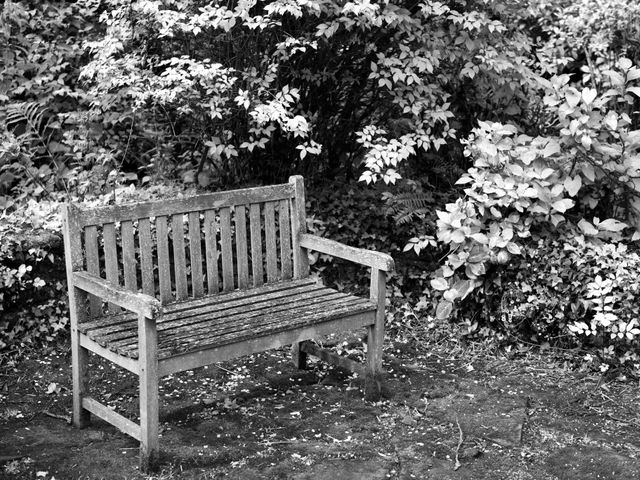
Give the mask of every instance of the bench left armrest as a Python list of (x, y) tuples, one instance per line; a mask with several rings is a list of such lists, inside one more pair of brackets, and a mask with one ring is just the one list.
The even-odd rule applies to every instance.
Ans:
[(382, 271), (389, 272), (394, 270), (394, 260), (390, 255), (374, 251), (352, 247), (341, 243), (311, 234), (300, 234), (300, 243), (301, 247), (344, 259)]
[(132, 312), (142, 315), (147, 318), (151, 319), (155, 319), (161, 311), (161, 303), (155, 298), (149, 295), (130, 291), (85, 271), (76, 271), (72, 273), (73, 286), (99, 297), (105, 301), (110, 302)]

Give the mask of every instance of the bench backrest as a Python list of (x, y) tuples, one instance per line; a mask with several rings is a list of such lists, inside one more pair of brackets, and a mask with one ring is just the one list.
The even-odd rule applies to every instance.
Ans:
[[(259, 286), (265, 283), (308, 276), (307, 257), (298, 244), (298, 233), (306, 231), (304, 183), (302, 177), (294, 176), (285, 184), (213, 193), (184, 198), (90, 209), (66, 205), (65, 235), (69, 236), (67, 268), (86, 271), (133, 291), (139, 291), (156, 297), (163, 303)], [(102, 312), (103, 306), (97, 298), (90, 298), (92, 316)]]

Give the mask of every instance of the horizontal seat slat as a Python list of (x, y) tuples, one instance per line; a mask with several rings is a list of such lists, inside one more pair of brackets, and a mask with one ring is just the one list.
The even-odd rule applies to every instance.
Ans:
[[(193, 309), (187, 309), (164, 316), (157, 323), (157, 330), (161, 332), (190, 326), (204, 319), (217, 319), (236, 314), (252, 312), (260, 312), (268, 308), (277, 302), (277, 305), (290, 304), (329, 293), (321, 287), (317, 287), (313, 290), (307, 290), (313, 287), (304, 287), (304, 289), (279, 292), (262, 297), (256, 297), (249, 303), (238, 300), (222, 303), (216, 302), (207, 306), (203, 306)], [(135, 337), (137, 333), (137, 320), (130, 320), (110, 327), (103, 327), (88, 332), (89, 338), (99, 338), (103, 341), (110, 343), (128, 337)]]
[[(166, 318), (173, 314), (208, 306), (213, 303), (217, 304), (230, 303), (235, 301), (248, 302), (254, 297), (266, 295), (273, 293), (277, 294), (280, 293), (284, 294), (289, 291), (307, 291), (312, 290), (319, 285), (315, 280), (307, 279), (272, 284), (268, 284), (260, 288), (252, 289), (245, 291), (238, 290), (213, 296), (202, 297), (197, 299), (175, 302), (163, 306), (163, 317)], [(90, 321), (84, 322), (78, 325), (79, 331), (85, 334), (98, 328), (108, 327), (134, 320), (135, 316), (129, 313), (115, 315), (105, 316)]]
[[(225, 311), (215, 316), (203, 315), (193, 317), (190, 324), (165, 329), (159, 336), (160, 345), (179, 342), (189, 337), (198, 336), (210, 337), (245, 328), (246, 325), (254, 325), (258, 319), (264, 317), (277, 319), (292, 311), (306, 311), (314, 310), (321, 314), (323, 308), (352, 302), (353, 298), (337, 292), (323, 292), (323, 297), (317, 297), (303, 305), (298, 301), (293, 300), (289, 302), (276, 305), (263, 304), (261, 308), (251, 309), (247, 311), (237, 311), (227, 315)], [(131, 336), (118, 340), (108, 340), (107, 344), (119, 351), (127, 351), (134, 347), (137, 348), (137, 336)]]
[[(157, 320), (158, 340), (158, 350), (161, 357), (200, 348), (204, 345), (224, 345), (259, 335), (267, 335), (335, 319), (341, 316), (376, 310), (375, 306), (367, 299), (352, 296), (317, 284), (309, 279), (267, 285), (246, 291), (238, 291), (165, 305), (165, 313)], [(88, 338), (110, 350), (126, 357), (137, 358), (138, 353), (137, 318), (132, 315), (112, 315), (81, 324), (79, 328)]]
[[(352, 301), (332, 307), (312, 310), (306, 312), (294, 310), (281, 317), (258, 317), (260, 321), (255, 324), (247, 325), (242, 329), (218, 336), (212, 336), (198, 335), (190, 337), (191, 341), (183, 340), (180, 344), (180, 349), (163, 346), (158, 350), (160, 358), (166, 358), (176, 354), (214, 346), (222, 346), (250, 339), (296, 329), (368, 311), (373, 311), (369, 304), (357, 304)], [(134, 358), (138, 354), (132, 352)]]
[(131, 220), (161, 216), (167, 216), (222, 208), (276, 200), (289, 199), (293, 197), (293, 189), (291, 183), (278, 185), (268, 186), (214, 193), (179, 199), (175, 199), (147, 202), (128, 205), (108, 206), (86, 210), (82, 210), (76, 207), (72, 207), (74, 218), (79, 227)]

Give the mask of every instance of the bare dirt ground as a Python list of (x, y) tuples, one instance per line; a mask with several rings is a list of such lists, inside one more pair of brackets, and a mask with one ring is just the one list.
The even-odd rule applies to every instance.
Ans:
[[(294, 370), (284, 349), (165, 378), (161, 387), (161, 434), (162, 462), (160, 472), (147, 476), (138, 471), (137, 442), (96, 418), (88, 429), (76, 430), (66, 422), (71, 410), (69, 349), (66, 345), (19, 363), (0, 368), (0, 479), (243, 479), (439, 479), (543, 480), (640, 479), (640, 386), (637, 381), (607, 380), (599, 375), (571, 370), (560, 354), (481, 354), (444, 343), (417, 348), (414, 342), (389, 343), (384, 360), (388, 375), (380, 401), (365, 401), (362, 380), (316, 362), (309, 371)], [(92, 365), (92, 393), (134, 420), (136, 414), (136, 378), (127, 372), (99, 362)]]

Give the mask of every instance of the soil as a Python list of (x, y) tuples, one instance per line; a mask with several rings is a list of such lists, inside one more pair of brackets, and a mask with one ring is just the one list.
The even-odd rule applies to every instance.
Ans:
[[(640, 386), (637, 381), (608, 380), (597, 374), (572, 370), (558, 357), (528, 353), (519, 356), (476, 354), (471, 351), (448, 351), (446, 345), (418, 347), (409, 343), (394, 343), (385, 352), (386, 377), (381, 399), (365, 400), (363, 380), (316, 362), (306, 371), (294, 370), (286, 350), (277, 350), (164, 378), (161, 385), (161, 471), (150, 476), (139, 472), (137, 442), (96, 418), (88, 429), (77, 430), (67, 423), (71, 408), (69, 345), (0, 369), (0, 479), (243, 479), (337, 480), (342, 479), (480, 479), (541, 480), (640, 479)], [(92, 365), (92, 394), (134, 420), (137, 413), (135, 376), (97, 360)]]

